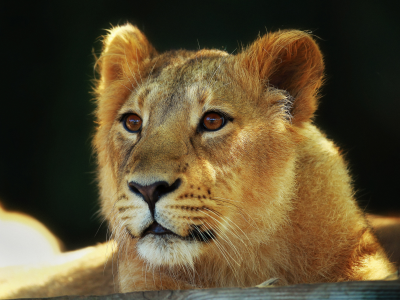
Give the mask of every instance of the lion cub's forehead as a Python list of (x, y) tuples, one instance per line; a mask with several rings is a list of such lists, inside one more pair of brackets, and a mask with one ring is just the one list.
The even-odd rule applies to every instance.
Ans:
[(229, 55), (225, 52), (214, 50), (203, 50), (198, 52), (182, 51), (172, 51), (155, 58), (149, 65), (151, 67), (148, 76), (136, 89), (131, 95), (124, 106), (135, 107), (140, 111), (145, 110), (149, 110), (163, 114), (167, 114), (170, 110), (180, 109), (201, 108), (203, 111), (207, 105), (219, 105), (223, 102), (222, 100), (220, 87), (229, 79), (225, 78), (223, 69)]
[(147, 64), (150, 69), (149, 75), (153, 79), (160, 79), (169, 81), (170, 77), (178, 77), (182, 79), (190, 80), (191, 75), (204, 75), (214, 69), (215, 63), (219, 63), (224, 60), (229, 56), (227, 52), (216, 50), (205, 50), (195, 51), (180, 50), (176, 51), (169, 51), (155, 57)]
[(153, 86), (160, 86), (169, 92), (175, 91), (173, 92), (181, 91), (189, 86), (195, 85), (208, 84), (220, 75), (224, 64), (229, 56), (226, 52), (215, 50), (203, 50), (196, 52), (179, 50), (181, 51), (171, 51), (154, 58), (147, 66), (152, 66), (148, 77)]

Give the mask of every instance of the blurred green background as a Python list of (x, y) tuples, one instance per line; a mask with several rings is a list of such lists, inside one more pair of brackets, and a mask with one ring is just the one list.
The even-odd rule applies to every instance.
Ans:
[(97, 189), (95, 181), (95, 160), (91, 152), (91, 138), (94, 129), (93, 116), (94, 105), (90, 94), (94, 60), (92, 49), (97, 53), (102, 49), (99, 39), (111, 25), (123, 24), (128, 21), (138, 26), (159, 51), (183, 48), (197, 50), (199, 41), (201, 47), (224, 49), (230, 52), (253, 41), (259, 33), (288, 28), (310, 30), (320, 38), (318, 42), (325, 56), (327, 80), (322, 92), (323, 96), (316, 122), (344, 151), (354, 177), (359, 203), (367, 212), (390, 213), (400, 210), (399, 191), (400, 153), (400, 32), (400, 1), (331, 1), (121, 1), (82, 0), (78, 1), (5, 1), (0, 2), (1, 64), (0, 136), (0, 200), (5, 208), (30, 214), (48, 226), (65, 244), (67, 249), (74, 249), (105, 240), (106, 228), (104, 224), (96, 235), (101, 219), (95, 215), (98, 210)]

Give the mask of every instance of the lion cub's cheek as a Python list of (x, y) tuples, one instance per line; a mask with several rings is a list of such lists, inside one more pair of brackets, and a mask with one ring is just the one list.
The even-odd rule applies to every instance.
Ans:
[(168, 238), (162, 236), (148, 235), (139, 240), (136, 246), (137, 248), (138, 255), (152, 266), (180, 266), (184, 265), (193, 268), (195, 258), (200, 255), (202, 246), (200, 242), (192, 241), (186, 241), (172, 236)]

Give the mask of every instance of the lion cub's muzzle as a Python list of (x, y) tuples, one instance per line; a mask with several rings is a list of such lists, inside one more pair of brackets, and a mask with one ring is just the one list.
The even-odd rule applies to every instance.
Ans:
[[(149, 207), (149, 209), (154, 220), (155, 208), (156, 202), (163, 196), (174, 191), (180, 187), (181, 183), (181, 179), (178, 179), (171, 185), (164, 181), (158, 181), (150, 185), (141, 185), (133, 181), (128, 183), (129, 189), (134, 193), (142, 197)], [(150, 233), (158, 235), (169, 234), (176, 234), (162, 226), (158, 223), (155, 220), (144, 232), (142, 237)]]

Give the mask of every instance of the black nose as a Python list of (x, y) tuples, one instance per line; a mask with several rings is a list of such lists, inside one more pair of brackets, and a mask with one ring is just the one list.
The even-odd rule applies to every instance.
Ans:
[(154, 217), (155, 203), (163, 196), (176, 190), (181, 184), (181, 180), (178, 179), (171, 185), (164, 181), (159, 181), (154, 183), (150, 185), (141, 185), (133, 181), (128, 183), (130, 190), (135, 193), (143, 197), (143, 198), (148, 204), (151, 212)]

